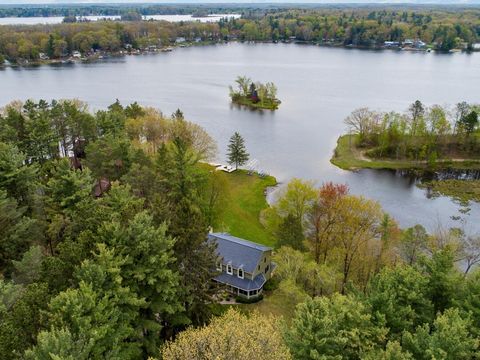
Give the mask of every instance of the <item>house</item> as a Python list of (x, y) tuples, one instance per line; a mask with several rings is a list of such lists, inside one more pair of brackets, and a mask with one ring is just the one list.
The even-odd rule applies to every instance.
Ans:
[(416, 39), (413, 44), (415, 48), (420, 49), (421, 49), (425, 48), (427, 44), (424, 42), (418, 39)]
[(401, 44), (397, 41), (385, 41), (384, 44), (385, 47), (399, 47), (400, 45)]
[(177, 37), (175, 41), (175, 43), (179, 44), (182, 43), (186, 42), (186, 41), (185, 37)]
[(275, 265), (272, 261), (272, 248), (268, 247), (230, 235), (226, 233), (210, 233), (208, 236), (210, 241), (214, 241), (217, 245), (217, 251), (218, 257), (216, 267), (220, 274), (216, 276), (213, 280), (226, 286), (227, 290), (235, 295), (241, 296), (247, 298), (252, 298), (260, 295), (263, 291), (264, 284), (271, 278)]

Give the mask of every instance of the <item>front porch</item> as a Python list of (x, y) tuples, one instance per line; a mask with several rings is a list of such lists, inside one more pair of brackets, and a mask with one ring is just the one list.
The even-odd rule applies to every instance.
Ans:
[(253, 298), (262, 294), (263, 290), (263, 288), (250, 290), (246, 290), (232, 286), (233, 285), (226, 285), (226, 290), (236, 296), (240, 296), (244, 297), (248, 299)]

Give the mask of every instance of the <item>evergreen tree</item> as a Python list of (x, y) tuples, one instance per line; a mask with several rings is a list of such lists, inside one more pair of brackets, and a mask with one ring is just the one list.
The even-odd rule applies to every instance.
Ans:
[(155, 355), (159, 348), (162, 337), (161, 332), (164, 326), (169, 326), (169, 320), (174, 314), (183, 312), (179, 295), (179, 276), (174, 267), (175, 261), (173, 254), (174, 239), (166, 235), (167, 227), (164, 223), (158, 228), (154, 226), (152, 216), (145, 211), (137, 214), (129, 223), (127, 227), (121, 226), (120, 222), (105, 223), (99, 233), (98, 241), (106, 243), (117, 251), (118, 255), (127, 260), (120, 266), (124, 284), (138, 297), (145, 300), (145, 305), (141, 310), (135, 325), (138, 329), (137, 333), (142, 334), (142, 345), (145, 355)]
[(467, 360), (477, 358), (479, 354), (478, 350), (479, 346), (478, 341), (471, 333), (472, 322), (468, 316), (462, 316), (457, 308), (448, 309), (442, 314), (438, 315), (432, 326), (426, 324), (418, 327), (415, 333), (405, 332), (402, 338), (403, 347), (412, 354), (414, 359), (425, 360), (437, 359), (454, 360)]
[(368, 301), (371, 305), (373, 313), (381, 314), (385, 319), (390, 332), (390, 339), (399, 338), (403, 331), (412, 331), (418, 326), (424, 323), (431, 323), (434, 317), (433, 306), (429, 300), (427, 291), (428, 279), (424, 277), (422, 273), (410, 266), (399, 266), (395, 268), (385, 268), (370, 282), (368, 290)]
[(286, 330), (285, 338), (294, 358), (303, 359), (358, 359), (365, 353), (380, 346), (388, 330), (373, 323), (369, 307), (354, 297), (335, 294), (331, 298), (323, 297), (317, 297), (298, 305), (290, 328)]
[(249, 155), (246, 150), (243, 137), (237, 132), (235, 132), (230, 139), (228, 147), (227, 155), (229, 164), (235, 164), (236, 170), (240, 166), (245, 164), (249, 160)]
[(475, 129), (478, 124), (478, 115), (476, 111), (471, 111), (469, 114), (460, 119), (460, 122), (464, 128), (468, 136), (469, 135), (475, 130)]
[(434, 304), (434, 313), (442, 312), (446, 309), (452, 306), (453, 302), (460, 290), (461, 283), (461, 275), (455, 267), (454, 260), (454, 253), (450, 247), (444, 247), (446, 248), (436, 251), (431, 258), (427, 258), (423, 259), (423, 264), (424, 270), (427, 275), (429, 280), (427, 286), (429, 299)]
[(4, 275), (9, 277), (13, 269), (13, 265), (12, 261), (21, 259), (22, 255), (28, 248), (34, 239), (41, 239), (41, 235), (38, 228), (38, 222), (32, 218), (24, 216), (24, 209), (19, 208), (16, 201), (6, 196), (6, 192), (0, 188), (0, 270)]
[[(140, 345), (137, 332), (134, 325), (138, 319), (139, 309), (145, 306), (145, 302), (123, 283), (121, 267), (126, 260), (116, 256), (112, 250), (108, 250), (105, 245), (100, 244), (93, 260), (85, 260), (76, 276), (79, 282), (78, 288), (71, 288), (57, 295), (49, 304), (51, 330), (39, 334), (36, 346), (26, 352), (27, 358), (38, 359), (49, 358), (86, 359), (134, 359), (140, 356)], [(67, 334), (67, 341), (60, 341)]]
[(15, 199), (22, 206), (27, 205), (32, 206), (32, 195), (36, 187), (36, 181), (37, 169), (36, 165), (26, 166), (27, 160), (24, 154), (20, 152), (16, 146), (0, 142), (0, 189), (6, 191), (8, 196)]
[(9, 290), (0, 279), (0, 352), (2, 359), (12, 359), (19, 358), (23, 352), (34, 344), (37, 335), (39, 331), (45, 328), (45, 315), (50, 297), (46, 283), (37, 283), (31, 284), (25, 287), (11, 285)]
[(199, 155), (180, 138), (176, 138), (169, 148), (160, 149), (157, 159), (159, 173), (163, 177), (162, 184), (166, 196), (164, 200), (165, 211), (169, 220), (169, 234), (174, 237), (176, 241), (174, 247), (177, 264), (181, 276), (180, 287), (183, 292), (182, 297), (187, 317), (195, 324), (203, 323), (211, 317), (208, 304), (212, 301), (211, 297), (214, 291), (211, 287), (211, 280), (215, 274), (215, 246), (207, 240), (208, 229), (201, 196), (199, 192), (206, 180), (203, 173), (198, 166)]

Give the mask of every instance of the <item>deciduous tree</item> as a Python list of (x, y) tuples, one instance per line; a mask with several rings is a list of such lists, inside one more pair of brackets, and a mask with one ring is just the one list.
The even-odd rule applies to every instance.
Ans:
[(279, 328), (279, 324), (273, 318), (254, 313), (249, 316), (242, 315), (236, 310), (231, 309), (221, 317), (214, 318), (209, 325), (199, 328), (190, 328), (179, 334), (176, 340), (167, 343), (162, 351), (163, 359), (168, 360), (174, 360), (189, 359), (193, 360), (210, 359), (226, 359), (241, 360), (245, 359), (258, 360), (286, 360), (292, 358), (288, 349), (284, 343)]

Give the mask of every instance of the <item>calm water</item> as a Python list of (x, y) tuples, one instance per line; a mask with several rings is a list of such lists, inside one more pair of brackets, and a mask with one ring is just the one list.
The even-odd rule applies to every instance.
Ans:
[[(162, 20), (172, 22), (189, 21), (212, 22), (218, 21), (222, 18), (228, 17), (229, 18), (238, 18), (241, 16), (237, 14), (221, 14), (223, 15), (214, 14), (207, 17), (200, 17), (194, 18), (190, 15), (151, 15), (143, 16), (143, 20)], [(64, 17), (5, 17), (0, 19), (0, 25), (27, 25), (50, 24), (58, 24), (63, 22)], [(113, 20), (119, 20), (121, 16), (84, 16), (83, 19), (87, 19), (90, 21)]]
[[(244, 137), (252, 157), (258, 160), (258, 168), (274, 174), (282, 183), (293, 177), (309, 178), (318, 182), (331, 181), (348, 184), (352, 192), (376, 200), (405, 227), (420, 222), (432, 230), (440, 222), (449, 226), (461, 226), (462, 222), (452, 220), (450, 216), (461, 216), (468, 232), (480, 232), (480, 206), (474, 204), (468, 216), (459, 214), (460, 207), (447, 198), (426, 199), (424, 190), (418, 189), (412, 181), (385, 171), (371, 171), (347, 172), (332, 166), (329, 161), (338, 136), (346, 130), (342, 120), (356, 107), (368, 106), (380, 110), (405, 110), (414, 99), (420, 99), (427, 104), (453, 104), (460, 101), (479, 102), (480, 78), (480, 54), (453, 54), (445, 55), (387, 51), (379, 52), (279, 44), (230, 44), (214, 46), (177, 49), (170, 53), (113, 59), (100, 63), (63, 66), (46, 66), (29, 69), (7, 69), (0, 72), (0, 105), (15, 99), (38, 98), (79, 98), (86, 101), (94, 108), (105, 107), (117, 98), (124, 103), (137, 101), (144, 105), (156, 107), (169, 114), (180, 108), (187, 118), (204, 126), (219, 143), (219, 160), (224, 159), (226, 143), (233, 132), (238, 130)], [(260, 81), (272, 81), (276, 83), (282, 103), (278, 111), (259, 113), (230, 106), (227, 87), (242, 73)]]

